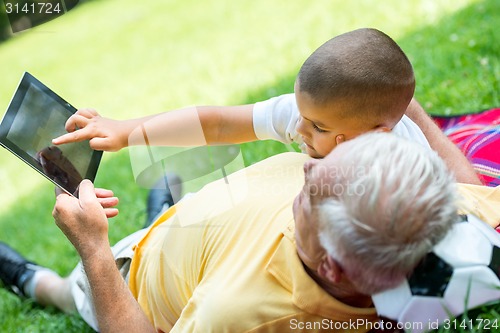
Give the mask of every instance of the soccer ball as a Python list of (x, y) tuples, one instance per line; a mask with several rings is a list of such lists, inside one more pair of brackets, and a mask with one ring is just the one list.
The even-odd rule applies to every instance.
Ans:
[[(455, 224), (443, 240), (439, 242), (420, 264), (416, 268), (410, 277), (397, 287), (385, 291), (372, 296), (373, 301), (379, 315), (399, 322), (398, 327), (402, 328), (409, 332), (420, 332), (437, 328), (442, 326), (454, 329), (459, 329), (471, 324), (471, 320), (463, 323), (453, 318), (460, 315), (465, 311), (494, 300), (500, 300), (500, 235), (488, 225), (472, 215), (464, 215), (461, 222)], [(500, 323), (493, 323), (498, 330)]]

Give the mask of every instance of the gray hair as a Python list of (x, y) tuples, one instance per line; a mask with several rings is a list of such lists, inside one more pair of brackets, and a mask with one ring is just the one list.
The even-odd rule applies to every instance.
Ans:
[(338, 172), (333, 176), (335, 184), (340, 184), (343, 190), (322, 198), (314, 205), (313, 210), (319, 221), (319, 234), (320, 242), (330, 256), (338, 262), (347, 276), (359, 292), (366, 294), (372, 294), (397, 285), (405, 278), (438, 241), (442, 239), (457, 219), (456, 194), (455, 182), (453, 177), (436, 153), (428, 151), (416, 144), (387, 133), (370, 133), (339, 145), (336, 149), (338, 166), (343, 169), (350, 168), (363, 169), (363, 173)]

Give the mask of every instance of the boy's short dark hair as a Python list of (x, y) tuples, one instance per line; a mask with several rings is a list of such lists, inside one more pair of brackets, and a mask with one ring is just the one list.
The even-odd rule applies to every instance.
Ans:
[(330, 103), (341, 103), (345, 105), (343, 117), (364, 117), (373, 116), (377, 118), (397, 115), (402, 116), (413, 96), (415, 85), (415, 80), (412, 65), (403, 51), (391, 38), (379, 30), (368, 28), (364, 28), (342, 34), (329, 40), (317, 49), (305, 62), (299, 72), (297, 79), (298, 89), (308, 94), (317, 105), (324, 105)]

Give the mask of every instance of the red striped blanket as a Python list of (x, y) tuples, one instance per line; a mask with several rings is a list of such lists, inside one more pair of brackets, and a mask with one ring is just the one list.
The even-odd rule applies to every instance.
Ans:
[(471, 162), (477, 173), (485, 185), (494, 187), (500, 185), (500, 108), (496, 108), (477, 113), (459, 116), (447, 117), (433, 117), (433, 118), (446, 135), (456, 144)]

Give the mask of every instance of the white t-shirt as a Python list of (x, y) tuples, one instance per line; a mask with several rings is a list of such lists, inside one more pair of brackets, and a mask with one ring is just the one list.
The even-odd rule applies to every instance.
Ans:
[[(302, 137), (297, 133), (296, 129), (300, 114), (299, 113), (294, 94), (287, 94), (278, 96), (265, 101), (256, 103), (253, 110), (253, 123), (255, 133), (258, 139), (263, 140), (272, 139), (288, 144), (294, 142), (298, 144), (304, 150)], [(393, 133), (418, 143), (427, 148), (431, 149), (428, 142), (420, 128), (408, 117), (405, 114), (392, 130)]]

